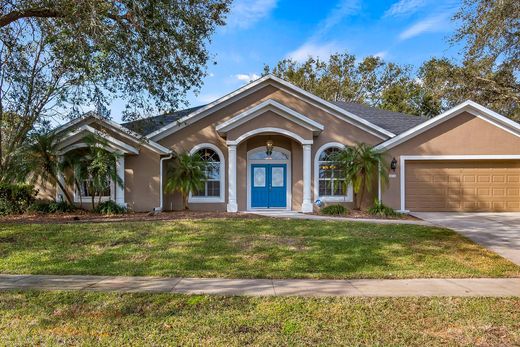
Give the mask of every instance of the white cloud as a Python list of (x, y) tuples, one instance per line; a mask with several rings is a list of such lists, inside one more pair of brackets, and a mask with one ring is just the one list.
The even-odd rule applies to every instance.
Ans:
[(238, 80), (243, 82), (248, 83), (257, 79), (261, 77), (255, 73), (251, 73), (249, 74), (237, 74), (233, 76)]
[(415, 13), (418, 9), (422, 7), (426, 4), (426, 0), (400, 0), (395, 3), (385, 12), (384, 17), (391, 17), (404, 16), (409, 15)]
[(449, 25), (448, 20), (450, 16), (446, 14), (443, 14), (423, 19), (415, 23), (399, 34), (399, 40), (406, 40), (427, 32), (441, 32), (445, 30)]
[(378, 52), (372, 55), (375, 57), (377, 57), (383, 59), (388, 55), (388, 51), (382, 51)]
[(197, 102), (201, 103), (206, 104), (210, 103), (222, 97), (222, 95), (214, 94), (205, 94), (201, 95), (196, 98)]
[(328, 32), (335, 26), (341, 22), (344, 18), (350, 15), (354, 14), (360, 10), (359, 0), (340, 0), (336, 5), (322, 21), (318, 24), (316, 33), (312, 37), (309, 41), (316, 40), (320, 38)]
[(333, 42), (320, 42), (323, 36), (327, 34), (330, 30), (342, 21), (346, 17), (356, 13), (360, 10), (360, 4), (359, 0), (340, 0), (328, 14), (316, 27), (315, 33), (303, 44), (295, 50), (287, 54), (286, 57), (300, 62), (304, 61), (310, 57), (317, 57), (321, 59), (327, 59), (332, 54), (338, 51), (339, 49), (338, 45)]
[(259, 21), (270, 14), (277, 4), (277, 0), (236, 0), (231, 7), (227, 20), (227, 27), (234, 28), (241, 28), (243, 29), (252, 27)]
[(335, 53), (338, 49), (337, 45), (335, 43), (331, 42), (323, 44), (317, 44), (308, 42), (301, 46), (297, 49), (291, 53), (287, 54), (287, 58), (289, 58), (299, 62), (303, 62), (310, 57), (317, 57), (321, 59), (327, 59), (331, 54)]

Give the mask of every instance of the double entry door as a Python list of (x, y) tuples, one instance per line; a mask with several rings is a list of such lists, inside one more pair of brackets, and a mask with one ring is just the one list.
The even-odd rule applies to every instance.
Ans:
[(287, 164), (251, 164), (251, 208), (287, 208)]

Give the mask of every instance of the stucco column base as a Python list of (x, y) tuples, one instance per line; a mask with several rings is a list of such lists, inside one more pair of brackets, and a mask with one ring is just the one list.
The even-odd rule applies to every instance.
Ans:
[(302, 204), (301, 212), (304, 213), (309, 213), (313, 212), (313, 204), (309, 201), (304, 201)]
[(227, 212), (234, 212), (232, 213), (238, 212), (238, 207), (237, 203), (228, 203), (227, 206)]

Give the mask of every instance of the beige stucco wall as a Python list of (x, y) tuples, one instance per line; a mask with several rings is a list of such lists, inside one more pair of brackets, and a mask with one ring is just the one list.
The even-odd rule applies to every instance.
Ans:
[(231, 141), (235, 140), (245, 133), (261, 128), (268, 127), (281, 128), (279, 129), (287, 130), (301, 137), (306, 140), (313, 140), (313, 135), (312, 131), (302, 126), (291, 121), (284, 117), (277, 114), (272, 111), (266, 111), (260, 115), (230, 130), (227, 134), (227, 139)]
[[(225, 198), (227, 203), (227, 191), (228, 155), (225, 140), (233, 140), (248, 131), (263, 127), (275, 127), (289, 130), (304, 138), (313, 140), (311, 157), (312, 183), (312, 197), (314, 201), (314, 161), (317, 149), (328, 142), (339, 142), (345, 145), (352, 145), (363, 142), (374, 145), (384, 140), (367, 132), (324, 110), (279, 89), (273, 86), (269, 85), (257, 91), (248, 95), (181, 129), (158, 141), (162, 145), (177, 152), (189, 151), (198, 144), (209, 143), (216, 145), (224, 154), (226, 175)], [(313, 136), (311, 131), (271, 111), (268, 111), (230, 131), (224, 139), (215, 130), (216, 126), (244, 111), (268, 99), (274, 100), (324, 125), (325, 129), (319, 136)], [(275, 145), (291, 150), (292, 210), (300, 210), (303, 198), (303, 152), (301, 144), (290, 138), (279, 135), (271, 135)], [(254, 148), (264, 146), (267, 139), (266, 135), (258, 135), (248, 139), (237, 146), (237, 197), (239, 210), (245, 210), (247, 206), (247, 184), (246, 179), (247, 151)], [(226, 210), (226, 203), (191, 203), (189, 209), (198, 210)], [(170, 209), (178, 209), (183, 206), (179, 195), (170, 193), (165, 196), (165, 208)]]
[[(486, 121), (466, 112), (456, 116), (388, 151), (388, 159), (395, 157), (400, 163), (400, 156), (405, 155), (514, 155), (520, 154), (520, 138)], [(395, 178), (390, 178), (388, 189), (383, 191), (383, 202), (394, 209), (400, 209), (400, 165), (398, 165)]]
[[(131, 140), (114, 132), (98, 123), (90, 123), (91, 127), (104, 131), (109, 135), (138, 149), (139, 155), (125, 155), (125, 200), (132, 211), (143, 212), (149, 211), (160, 205), (159, 168), (161, 155), (147, 148), (140, 142)], [(44, 185), (38, 183), (36, 187), (39, 191), (38, 198), (48, 200), (53, 200), (56, 195), (55, 187), (48, 184)], [(74, 193), (74, 187), (68, 184), (67, 191), (73, 199)], [(90, 208), (90, 201), (83, 201), (84, 208)], [(82, 121), (75, 126), (77, 127), (83, 125), (86, 121)], [(83, 140), (78, 140), (73, 144), (81, 142)]]

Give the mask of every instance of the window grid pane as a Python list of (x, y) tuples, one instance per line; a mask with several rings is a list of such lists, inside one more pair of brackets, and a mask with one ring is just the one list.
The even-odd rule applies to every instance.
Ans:
[(206, 163), (205, 174), (204, 188), (199, 191), (192, 192), (192, 196), (199, 197), (220, 197), (220, 181), (221, 177), (220, 168), (220, 158), (218, 154), (213, 150), (209, 148), (203, 148), (197, 152), (201, 159)]
[(330, 159), (333, 154), (334, 154), (341, 150), (335, 147), (331, 147), (324, 150), (319, 157), (319, 167), (318, 180), (319, 182), (318, 193), (320, 197), (333, 196), (341, 197), (347, 195), (344, 174)]

